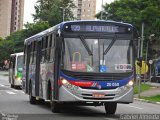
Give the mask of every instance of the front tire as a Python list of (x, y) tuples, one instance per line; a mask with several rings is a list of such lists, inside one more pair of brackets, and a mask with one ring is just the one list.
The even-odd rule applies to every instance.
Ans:
[(117, 106), (117, 103), (113, 102), (106, 102), (105, 104), (104, 102), (104, 106), (105, 108), (106, 114), (115, 114)]
[(60, 104), (55, 101), (53, 101), (52, 96), (52, 92), (50, 92), (50, 101), (51, 111), (54, 113), (59, 113), (60, 111)]
[(11, 84), (11, 88), (14, 88), (14, 86), (15, 85)]

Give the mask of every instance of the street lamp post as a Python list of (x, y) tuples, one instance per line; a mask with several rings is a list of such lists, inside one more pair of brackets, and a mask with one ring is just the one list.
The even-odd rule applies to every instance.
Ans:
[(103, 0), (102, 0), (101, 11), (101, 21), (103, 18)]
[(64, 22), (65, 16), (65, 8), (61, 7), (59, 8), (62, 9), (63, 22)]

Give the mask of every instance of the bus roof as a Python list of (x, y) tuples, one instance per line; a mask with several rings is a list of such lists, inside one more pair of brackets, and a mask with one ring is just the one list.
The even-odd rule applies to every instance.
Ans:
[(26, 39), (25, 38), (25, 43), (23, 44), (29, 43), (27, 42), (31, 42), (42, 36), (46, 34), (48, 34), (53, 31), (58, 30), (56, 31), (60, 30), (62, 33), (62, 29), (65, 24), (70, 23), (88, 23), (86, 22), (90, 23), (94, 22), (93, 23), (95, 22), (100, 23), (111, 23), (120, 24), (128, 26), (133, 27), (131, 24), (122, 22), (118, 22), (110, 20), (104, 21), (106, 20), (80, 20), (78, 21), (66, 21), (56, 25), (52, 27), (41, 32), (30, 37)]
[(20, 52), (18, 53), (14, 53), (9, 56), (15, 56), (18, 55), (16, 56), (23, 55), (24, 55), (24, 52)]

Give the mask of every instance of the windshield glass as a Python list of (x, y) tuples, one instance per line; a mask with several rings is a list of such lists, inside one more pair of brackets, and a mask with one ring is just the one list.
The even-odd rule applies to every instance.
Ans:
[(94, 72), (113, 73), (128, 72), (132, 71), (132, 52), (131, 41), (129, 40), (119, 40), (119, 39), (115, 37), (111, 39), (94, 39), (70, 38), (64, 38), (64, 50), (63, 55), (64, 53), (63, 60), (63, 69), (72, 71), (85, 72)]
[(19, 56), (17, 58), (17, 71), (22, 72), (23, 68), (23, 55)]

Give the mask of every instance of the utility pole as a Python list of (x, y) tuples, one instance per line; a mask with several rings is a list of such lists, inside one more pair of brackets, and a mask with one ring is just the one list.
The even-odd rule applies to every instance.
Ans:
[[(142, 62), (143, 52), (143, 48), (144, 34), (144, 22), (142, 22), (142, 26), (141, 39), (141, 49), (140, 53), (141, 51), (139, 59), (141, 59), (141, 63)], [(141, 81), (141, 75), (142, 65), (138, 67), (140, 68), (139, 75), (138, 88), (138, 96), (140, 99), (140, 91), (141, 87), (140, 89)]]
[[(146, 52), (145, 65), (145, 72), (146, 72), (147, 61), (148, 53), (148, 47), (149, 41), (147, 41)], [(144, 84), (146, 80), (146, 76), (144, 76)], [(145, 74), (146, 74), (147, 73), (145, 73)]]
[(103, 0), (102, 0), (101, 11), (101, 21), (103, 18)]
[(141, 52), (140, 57), (143, 57), (143, 47), (144, 35), (144, 22), (142, 22), (142, 26), (141, 39)]

